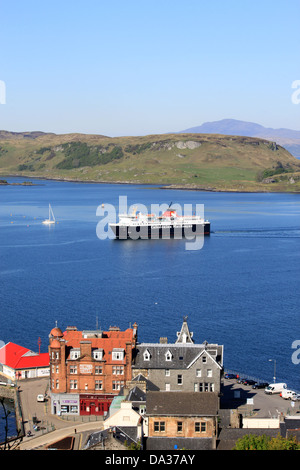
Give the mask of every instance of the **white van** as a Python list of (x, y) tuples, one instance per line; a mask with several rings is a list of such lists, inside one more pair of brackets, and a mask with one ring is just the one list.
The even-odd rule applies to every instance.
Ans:
[(38, 395), (37, 396), (37, 401), (40, 402), (44, 402), (45, 400), (45, 399), (44, 395), (40, 394)]
[(282, 398), (287, 400), (288, 399), (292, 399), (293, 395), (295, 395), (295, 392), (291, 390), (284, 389), (281, 393), (281, 396)]
[(284, 383), (274, 383), (265, 388), (264, 392), (267, 394), (274, 394), (282, 392), (286, 389), (287, 389), (287, 385)]

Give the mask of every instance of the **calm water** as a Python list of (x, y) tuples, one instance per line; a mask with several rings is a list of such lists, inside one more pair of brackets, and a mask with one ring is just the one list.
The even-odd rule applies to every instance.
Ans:
[[(10, 437), (17, 436), (16, 421), (15, 413), (14, 409), (14, 405), (10, 400), (6, 399), (1, 403), (0, 404), (0, 443), (5, 441), (6, 437), (6, 434), (5, 429), (7, 425), (8, 432), (7, 437), (9, 438)], [(7, 411), (4, 411), (4, 407), (5, 409)], [(5, 414), (7, 415), (5, 418)]]
[[(97, 325), (105, 330), (113, 324), (125, 329), (136, 321), (139, 326), (139, 341), (157, 342), (162, 335), (174, 342), (185, 314), (196, 342), (208, 341), (224, 344), (224, 367), (271, 381), (273, 376), (273, 363), (269, 359), (277, 360), (277, 381), (286, 381), (290, 387), (300, 390), (299, 372), (300, 366), (292, 363), (292, 342), (299, 339), (300, 243), (300, 195), (286, 194), (235, 194), (164, 190), (143, 186), (86, 184), (43, 181), (35, 181), (38, 185), (30, 187), (14, 186), (0, 187), (0, 283), (1, 341), (11, 341), (37, 351), (39, 336), (42, 341), (41, 352), (47, 351), (49, 333), (57, 321), (62, 330), (72, 324), (81, 329), (93, 329)], [(141, 203), (149, 206), (153, 203), (204, 203), (206, 217), (211, 221), (213, 234), (205, 239), (204, 247), (197, 251), (186, 251), (184, 240), (120, 241), (110, 240), (99, 240), (96, 235), (96, 226), (100, 219), (96, 215), (96, 208), (103, 203), (118, 205), (119, 195), (128, 196), (128, 204)], [(47, 215), (50, 202), (58, 222), (54, 227), (45, 227), (40, 223)], [(10, 182), (18, 180), (9, 177)]]

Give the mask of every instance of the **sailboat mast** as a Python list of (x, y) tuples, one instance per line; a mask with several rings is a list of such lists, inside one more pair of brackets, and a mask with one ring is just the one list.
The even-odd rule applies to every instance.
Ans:
[(55, 221), (55, 219), (53, 211), (51, 206), (49, 203), (49, 220), (51, 220), (50, 214), (50, 212), (52, 216), (52, 220)]

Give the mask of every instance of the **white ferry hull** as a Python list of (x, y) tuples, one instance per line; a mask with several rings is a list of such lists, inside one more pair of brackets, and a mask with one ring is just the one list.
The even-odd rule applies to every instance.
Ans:
[(109, 224), (114, 234), (116, 239), (157, 239), (168, 239), (172, 238), (177, 239), (188, 238), (192, 238), (196, 236), (206, 235), (210, 235), (210, 222), (206, 221), (204, 223), (177, 225), (168, 224), (162, 225), (158, 224), (140, 225)]

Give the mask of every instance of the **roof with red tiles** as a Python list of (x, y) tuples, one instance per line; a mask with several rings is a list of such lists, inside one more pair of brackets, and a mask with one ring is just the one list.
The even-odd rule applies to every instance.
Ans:
[(41, 367), (49, 367), (49, 353), (43, 353), (39, 354), (34, 352), (29, 349), (11, 342), (9, 342), (0, 349), (0, 363), (9, 367), (13, 369), (25, 369)]
[[(134, 346), (136, 338), (134, 330), (130, 328), (122, 332), (119, 328), (113, 328), (108, 331), (95, 332), (85, 331), (79, 331), (74, 327), (70, 327), (63, 332), (63, 336), (60, 340), (65, 342), (69, 353), (72, 348), (79, 349), (82, 342), (90, 342), (92, 349), (102, 349), (108, 359), (108, 353), (114, 349), (126, 349), (126, 343), (131, 343), (133, 348)], [(57, 347), (58, 340), (52, 339), (50, 342), (50, 347)]]

